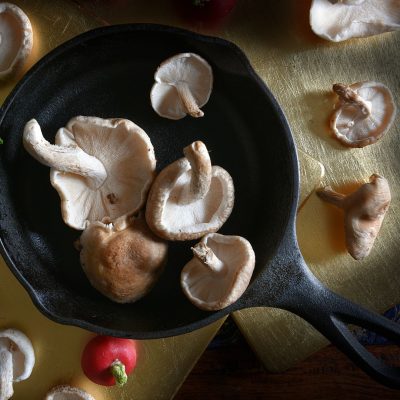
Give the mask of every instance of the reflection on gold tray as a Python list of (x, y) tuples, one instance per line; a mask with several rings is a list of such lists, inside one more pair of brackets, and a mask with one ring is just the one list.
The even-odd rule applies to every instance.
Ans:
[[(381, 81), (393, 89), (395, 100), (399, 105), (400, 65), (399, 49), (400, 37), (398, 32), (340, 44), (332, 44), (318, 39), (310, 31), (308, 25), (309, 1), (288, 0), (284, 2), (239, 2), (233, 14), (220, 31), (210, 32), (186, 25), (176, 18), (170, 2), (155, 0), (151, 2), (131, 2), (81, 1), (81, 7), (67, 0), (39, 1), (20, 0), (15, 2), (28, 13), (34, 26), (35, 44), (31, 63), (63, 41), (91, 28), (109, 23), (152, 22), (175, 25), (217, 35), (233, 41), (243, 49), (258, 73), (274, 93), (285, 112), (299, 148), (303, 185), (297, 227), (300, 246), (308, 265), (319, 278), (334, 290), (373, 309), (382, 310), (400, 300), (400, 275), (397, 271), (400, 252), (396, 243), (400, 224), (398, 215), (400, 182), (398, 148), (399, 116), (390, 132), (378, 144), (362, 149), (345, 149), (330, 137), (325, 125), (332, 107), (331, 83), (365, 80)], [(15, 385), (16, 398), (41, 398), (47, 388), (55, 384), (72, 383), (84, 387), (99, 400), (130, 399), (162, 399), (171, 398), (218, 329), (222, 321), (189, 335), (163, 340), (140, 342), (140, 361), (134, 377), (125, 389), (105, 389), (92, 384), (82, 375), (79, 365), (80, 350), (91, 334), (81, 329), (58, 325), (46, 319), (34, 308), (25, 292), (1, 261), (0, 266), (0, 327), (15, 326), (30, 335), (37, 350), (37, 366), (30, 380)], [(392, 204), (373, 252), (364, 262), (353, 261), (345, 252), (340, 213), (322, 202), (311, 192), (322, 177), (325, 168), (323, 183), (339, 186), (367, 179), (372, 172), (379, 172), (389, 179), (393, 194)], [(326, 341), (303, 320), (284, 311), (272, 309), (253, 309), (235, 313), (234, 317), (247, 339), (268, 368), (276, 371), (285, 369), (324, 345)], [(0, 100), (4, 99), (18, 80), (14, 79), (0, 86)]]

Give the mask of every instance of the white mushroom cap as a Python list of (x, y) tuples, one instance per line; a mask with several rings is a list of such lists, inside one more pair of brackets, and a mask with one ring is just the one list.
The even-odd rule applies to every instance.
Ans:
[(184, 149), (186, 157), (179, 159), (162, 170), (155, 180), (150, 191), (146, 208), (146, 219), (149, 226), (158, 236), (170, 240), (190, 240), (197, 239), (210, 232), (216, 232), (225, 222), (231, 213), (234, 202), (234, 188), (232, 179), (226, 170), (218, 166), (212, 166), (206, 146), (199, 140)]
[(42, 163), (51, 167), (50, 181), (61, 197), (62, 216), (66, 224), (76, 229), (84, 229), (87, 221), (99, 221), (106, 217), (113, 220), (123, 215), (132, 214), (143, 206), (149, 188), (154, 177), (156, 163), (153, 146), (147, 134), (137, 125), (127, 119), (105, 119), (94, 117), (79, 116), (70, 120), (65, 128), (59, 129), (55, 139), (56, 145), (52, 145), (43, 138), (40, 127), (36, 121), (32, 120), (27, 123), (24, 132), (24, 146), (31, 155)]
[(342, 41), (356, 37), (365, 37), (400, 29), (400, 9), (398, 0), (313, 0), (310, 11), (310, 22), (312, 30), (319, 36), (325, 39), (336, 42)]
[(212, 233), (207, 235), (196, 245), (192, 249), (195, 257), (188, 263), (184, 267), (181, 274), (181, 285), (185, 294), (192, 303), (203, 310), (219, 310), (232, 304), (241, 296), (248, 286), (254, 269), (255, 261), (255, 255), (251, 245), (247, 240), (239, 236), (226, 236), (216, 233)]
[(35, 361), (35, 357), (32, 344), (28, 337), (20, 331), (13, 329), (8, 329), (0, 332), (0, 400), (8, 400), (13, 394), (12, 382), (18, 382), (27, 379), (31, 374)]
[(393, 97), (389, 89), (384, 85), (380, 83), (371, 81), (356, 83), (349, 85), (337, 84), (333, 85), (333, 89), (338, 96), (338, 101), (331, 119), (331, 128), (337, 138), (344, 144), (351, 147), (363, 147), (374, 143), (382, 137), (390, 128), (394, 120), (396, 112), (396, 108)]
[(203, 58), (196, 54), (192, 53), (181, 53), (166, 60), (161, 64), (155, 73), (154, 78), (156, 82), (153, 86), (150, 95), (152, 107), (160, 116), (175, 120), (183, 118), (188, 114), (194, 117), (201, 117), (205, 114), (199, 108), (206, 104), (209, 99), (212, 90), (213, 82), (213, 75), (211, 66)]
[(20, 8), (13, 4), (3, 2), (5, 3), (0, 3), (0, 78), (6, 77), (24, 64), (32, 49), (33, 43), (33, 36), (32, 27), (28, 17)]
[(89, 394), (84, 390), (66, 385), (60, 385), (51, 389), (46, 395), (45, 400), (95, 400), (94, 397)]

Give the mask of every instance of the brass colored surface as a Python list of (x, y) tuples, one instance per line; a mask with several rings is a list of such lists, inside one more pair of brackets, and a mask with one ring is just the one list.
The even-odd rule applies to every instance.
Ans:
[[(22, 330), (29, 336), (33, 343), (36, 355), (36, 364), (30, 379), (14, 385), (14, 399), (43, 399), (46, 392), (54, 385), (68, 383), (85, 389), (98, 400), (162, 400), (172, 398), (223, 322), (222, 320), (193, 333), (161, 340), (138, 341), (138, 361), (136, 370), (122, 389), (117, 387), (107, 388), (93, 384), (83, 374), (80, 367), (80, 356), (84, 346), (93, 334), (79, 328), (57, 324), (47, 319), (35, 308), (26, 292), (11, 273), (0, 256), (0, 329), (11, 327)], [(89, 15), (84, 13), (72, 2), (59, 0), (39, 1), (13, 1), (24, 10), (31, 20), (35, 37), (34, 51), (27, 67), (31, 65), (50, 50), (73, 36), (103, 24)], [(18, 81), (18, 76), (0, 83), (0, 101), (2, 102)]]
[[(240, 0), (233, 14), (220, 31), (209, 31), (187, 25), (176, 17), (171, 2), (155, 0), (151, 2), (80, 0), (80, 10), (70, 1), (27, 1), (16, 1), (31, 18), (40, 40), (43, 53), (67, 38), (97, 25), (132, 22), (154, 22), (179, 26), (223, 37), (234, 42), (244, 50), (256, 70), (272, 91), (283, 108), (293, 132), (298, 148), (309, 156), (301, 156), (302, 164), (316, 160), (323, 164), (326, 174), (323, 182), (338, 187), (346, 187), (356, 181), (366, 180), (372, 172), (381, 172), (392, 185), (393, 201), (383, 225), (381, 233), (370, 256), (362, 262), (355, 262), (345, 253), (341, 213), (321, 202), (313, 193), (304, 203), (298, 216), (297, 227), (300, 247), (308, 264), (315, 274), (332, 289), (373, 309), (382, 310), (400, 300), (400, 276), (397, 263), (400, 258), (400, 250), (396, 242), (399, 235), (399, 159), (398, 154), (399, 116), (390, 132), (378, 144), (362, 149), (346, 149), (330, 137), (325, 124), (332, 108), (330, 89), (333, 82), (353, 82), (363, 80), (378, 80), (391, 87), (398, 105), (400, 94), (400, 33), (390, 33), (375, 37), (335, 44), (320, 40), (313, 35), (308, 26), (309, 0), (264, 1)], [(56, 325), (40, 315), (30, 302), (25, 293), (2, 263), (0, 267), (0, 326), (15, 326), (24, 330), (31, 336), (38, 350), (38, 364), (31, 379), (15, 386), (19, 398), (24, 398), (23, 393), (29, 393), (28, 398), (38, 398), (33, 392), (42, 394), (49, 385), (70, 381), (80, 384), (100, 399), (170, 398), (216, 331), (218, 324), (183, 337), (153, 342), (139, 342), (142, 356), (134, 380), (126, 390), (106, 390), (90, 384), (80, 373), (77, 361), (82, 345), (91, 334), (75, 328)], [(253, 309), (235, 313), (234, 317), (251, 345), (257, 352), (267, 368), (277, 371), (284, 370), (324, 345), (326, 341), (304, 321), (288, 313), (274, 309)], [(300, 171), (307, 187), (301, 197), (306, 199), (322, 175), (322, 167), (312, 162), (315, 168), (312, 175)], [(15, 82), (0, 87), (0, 94), (3, 99)]]

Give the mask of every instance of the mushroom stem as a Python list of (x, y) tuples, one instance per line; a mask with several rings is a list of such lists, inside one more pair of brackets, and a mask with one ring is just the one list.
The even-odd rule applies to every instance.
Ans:
[(12, 386), (13, 378), (13, 361), (12, 354), (6, 347), (1, 347), (0, 350), (0, 400), (7, 400), (11, 398), (13, 394), (13, 384)]
[(339, 83), (333, 84), (333, 90), (339, 97), (342, 102), (359, 108), (365, 119), (366, 118), (371, 115), (371, 102), (366, 101), (347, 85)]
[(107, 173), (104, 166), (101, 161), (85, 152), (77, 146), (64, 146), (52, 145), (43, 137), (41, 129), (37, 121), (34, 118), (25, 125), (23, 137), (24, 148), (30, 153), (30, 155), (43, 164), (60, 171), (77, 174), (87, 178), (91, 186), (96, 189), (102, 186), (107, 177)]
[(216, 273), (220, 273), (224, 271), (224, 264), (204, 242), (199, 242), (193, 247), (191, 249), (194, 255), (201, 263), (207, 267), (212, 271)]
[(317, 193), (319, 197), (325, 201), (334, 205), (340, 208), (343, 208), (344, 198), (345, 200), (346, 196), (333, 190), (330, 186), (318, 190)]
[(190, 90), (189, 85), (185, 82), (180, 81), (173, 84), (176, 89), (183, 104), (188, 114), (194, 117), (200, 117), (204, 116), (204, 112), (199, 108), (197, 103)]
[(204, 143), (200, 141), (196, 141), (183, 149), (184, 154), (191, 166), (190, 197), (190, 201), (196, 201), (204, 198), (209, 191), (212, 177), (212, 166), (208, 151)]

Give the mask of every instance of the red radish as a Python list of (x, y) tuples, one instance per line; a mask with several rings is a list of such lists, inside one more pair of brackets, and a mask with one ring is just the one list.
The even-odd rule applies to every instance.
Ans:
[(97, 384), (107, 386), (112, 386), (116, 384), (120, 386), (124, 385), (127, 380), (127, 375), (132, 372), (136, 365), (136, 345), (134, 341), (130, 339), (125, 339), (106, 336), (96, 336), (88, 342), (83, 351), (81, 361), (81, 365), (84, 373), (90, 380)]
[(221, 22), (232, 10), (236, 4), (237, 0), (175, 0), (175, 4), (178, 12), (184, 19), (192, 23), (199, 23), (207, 27), (216, 28)]

